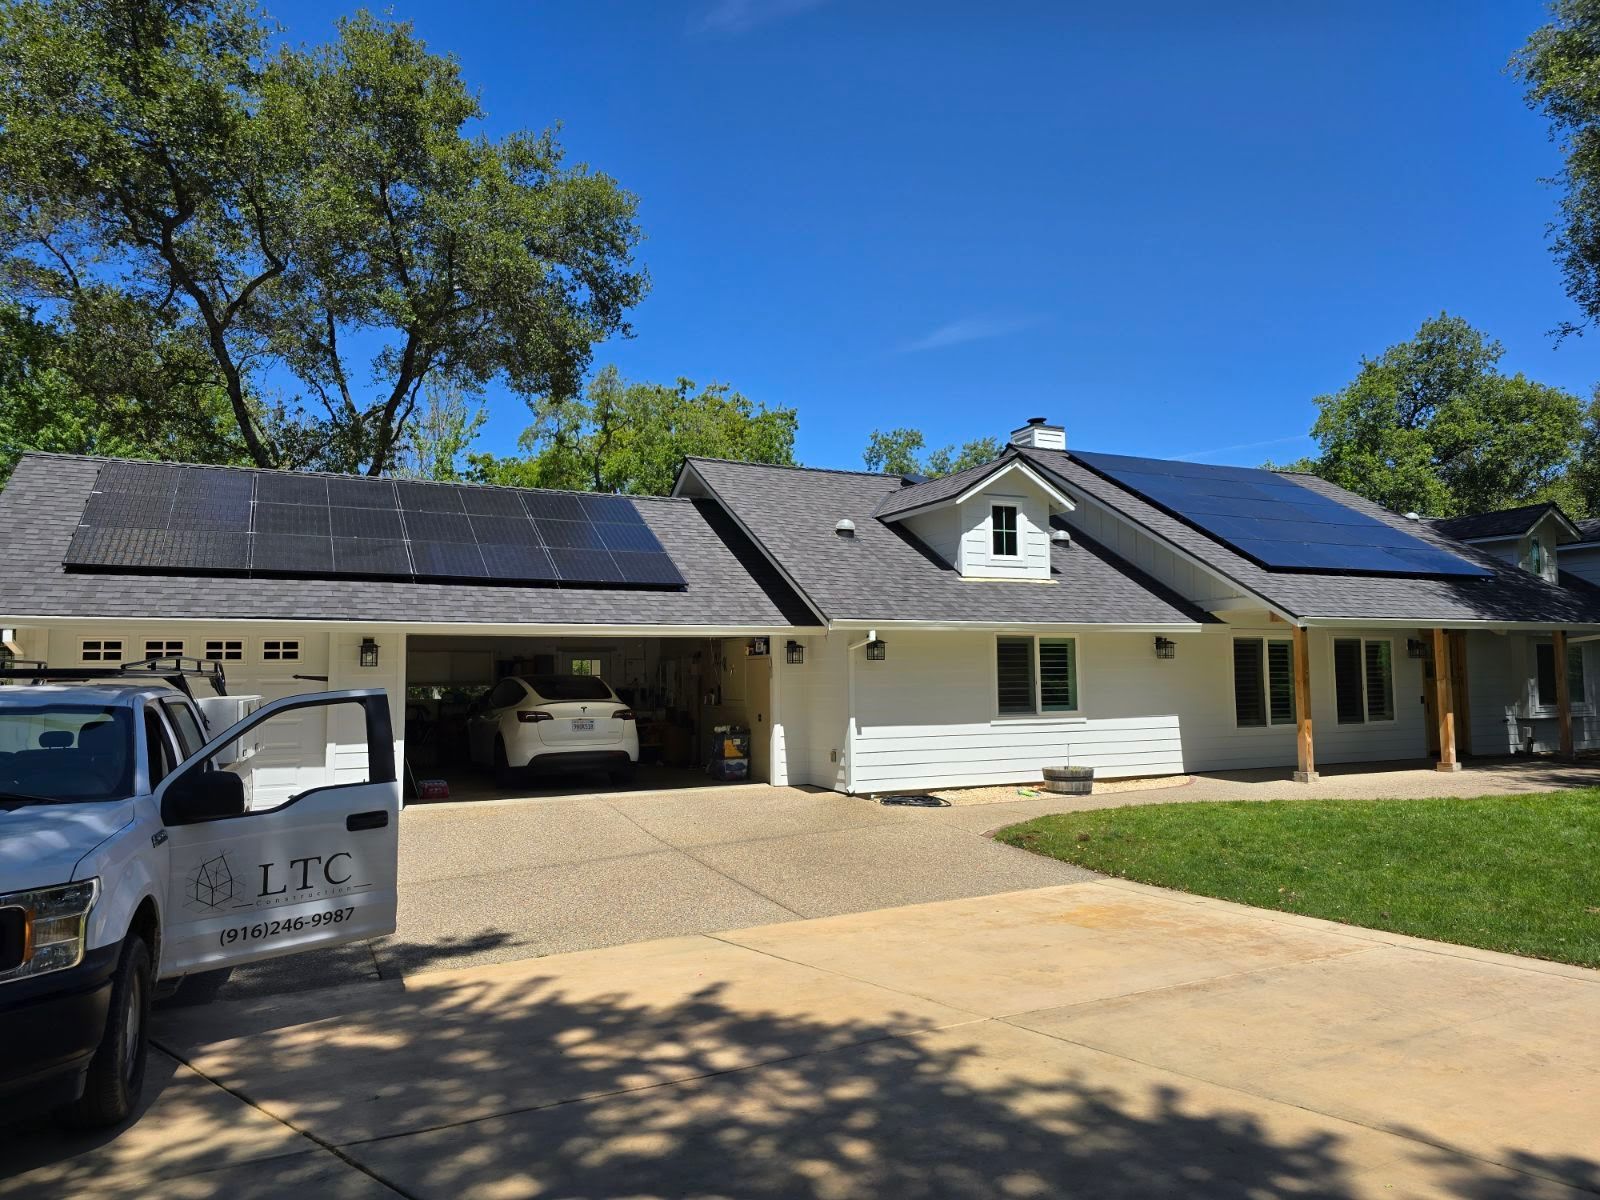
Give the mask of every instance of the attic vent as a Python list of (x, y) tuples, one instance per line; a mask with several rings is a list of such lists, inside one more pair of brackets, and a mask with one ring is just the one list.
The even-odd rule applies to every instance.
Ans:
[(1053, 543), (1060, 544), (1068, 544), (1071, 540), (1071, 535), (1066, 529), (1054, 529), (1050, 535), (1050, 539)]
[(842, 519), (834, 526), (836, 535), (843, 538), (854, 538), (856, 529), (854, 522), (848, 519)]

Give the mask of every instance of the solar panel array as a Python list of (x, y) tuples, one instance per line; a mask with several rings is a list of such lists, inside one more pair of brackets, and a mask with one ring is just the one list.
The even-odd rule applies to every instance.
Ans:
[(1071, 457), (1270, 570), (1321, 571), (1417, 576), (1486, 576), (1489, 570), (1276, 473), (1258, 469), (1217, 466), (1074, 451)]
[(104, 464), (65, 559), (65, 565), (109, 570), (375, 577), (618, 587), (681, 588), (684, 579), (632, 502), (623, 497), (410, 481), (135, 463)]

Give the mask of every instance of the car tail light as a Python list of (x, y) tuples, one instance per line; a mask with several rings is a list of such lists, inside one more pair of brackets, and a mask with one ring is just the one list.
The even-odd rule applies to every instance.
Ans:
[(553, 714), (542, 710), (519, 710), (517, 716), (520, 723), (535, 723), (554, 720)]
[(635, 713), (630, 709), (619, 709), (612, 714), (612, 718), (625, 721), (630, 721), (635, 720)]

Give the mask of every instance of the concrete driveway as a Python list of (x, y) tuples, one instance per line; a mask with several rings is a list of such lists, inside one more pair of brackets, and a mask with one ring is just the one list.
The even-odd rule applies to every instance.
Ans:
[(132, 1127), (109, 1139), (72, 1141), (39, 1126), (0, 1136), (0, 1196), (271, 1196), (461, 1198), (668, 1196), (847, 1198), (1410, 1196), (1573, 1198), (1600, 1190), (1600, 974), (1241, 907), (1114, 881), (1091, 882), (650, 942), (161, 1015), (153, 1105)]
[(1087, 879), (1089, 872), (989, 841), (982, 832), (1010, 822), (1011, 805), (924, 810), (885, 807), (865, 798), (795, 788), (750, 785), (655, 793), (606, 793), (565, 798), (519, 798), (410, 806), (402, 816), (399, 927), (394, 937), (370, 944), (285, 959), (234, 972), (220, 996), (234, 998), (405, 977), (420, 971), (519, 959), (643, 940), (1000, 892)]

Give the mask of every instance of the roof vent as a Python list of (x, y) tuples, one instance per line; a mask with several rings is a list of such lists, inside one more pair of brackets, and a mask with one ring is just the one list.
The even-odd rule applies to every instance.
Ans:
[(1409, 511), (1403, 515), (1405, 520), (1412, 521), (1420, 521), (1420, 514), (1414, 511)]
[(1071, 541), (1071, 536), (1069, 531), (1057, 528), (1053, 530), (1050, 535), (1050, 539), (1053, 543), (1060, 544), (1069, 544)]
[(854, 538), (856, 530), (855, 523), (847, 518), (838, 521), (834, 528), (836, 535), (843, 538)]
[(1062, 450), (1066, 448), (1065, 429), (1061, 426), (1048, 424), (1045, 417), (1032, 417), (1024, 426), (1012, 431), (1010, 435), (1010, 442), (1014, 445), (1039, 449)]

